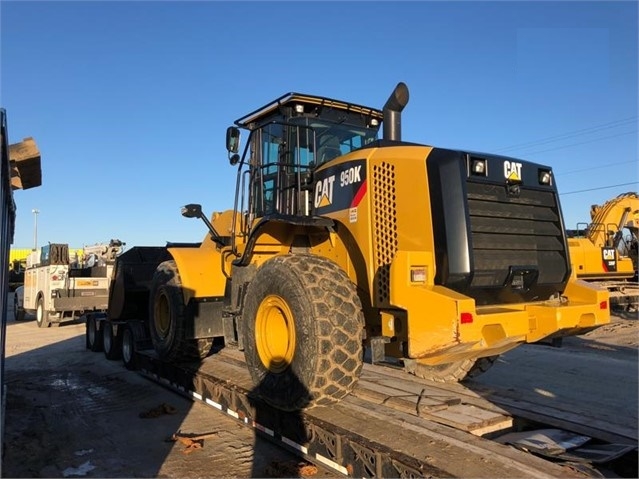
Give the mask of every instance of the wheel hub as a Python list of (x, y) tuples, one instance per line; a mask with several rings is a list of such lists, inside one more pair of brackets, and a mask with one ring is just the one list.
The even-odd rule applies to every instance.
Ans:
[(295, 325), (293, 315), (286, 301), (278, 295), (269, 295), (263, 300), (258, 309), (256, 319), (256, 345), (258, 354), (265, 368), (274, 373), (281, 373), (291, 364), (294, 356), (296, 342)]
[(170, 308), (168, 298), (163, 294), (158, 297), (158, 301), (156, 304), (156, 309), (154, 317), (155, 324), (157, 333), (162, 339), (166, 338), (169, 331), (171, 318)]

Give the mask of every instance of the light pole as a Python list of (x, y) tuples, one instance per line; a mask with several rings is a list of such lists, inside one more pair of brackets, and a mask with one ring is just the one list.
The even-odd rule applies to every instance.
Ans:
[(38, 209), (33, 209), (32, 212), (34, 215), (34, 246), (33, 251), (37, 251), (37, 217), (40, 212)]

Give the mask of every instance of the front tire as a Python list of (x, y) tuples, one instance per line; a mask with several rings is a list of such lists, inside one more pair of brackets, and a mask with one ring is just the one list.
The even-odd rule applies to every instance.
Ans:
[(150, 292), (149, 319), (149, 330), (154, 349), (162, 359), (167, 361), (201, 359), (205, 358), (209, 354), (212, 344), (212, 338), (194, 339), (187, 338), (186, 326), (188, 318), (182, 292), (182, 284), (176, 264), (173, 259), (162, 263), (157, 267), (153, 279)]
[(255, 385), (263, 400), (281, 410), (298, 410), (308, 406), (330, 404), (338, 401), (350, 393), (357, 382), (362, 366), (362, 346), (364, 323), (362, 308), (355, 286), (338, 265), (326, 259), (307, 255), (277, 256), (262, 265), (248, 287), (243, 312), (243, 336), (246, 362)]
[(51, 324), (49, 318), (48, 311), (45, 310), (44, 305), (44, 300), (42, 296), (40, 296), (37, 301), (36, 312), (36, 323), (39, 328), (48, 328)]

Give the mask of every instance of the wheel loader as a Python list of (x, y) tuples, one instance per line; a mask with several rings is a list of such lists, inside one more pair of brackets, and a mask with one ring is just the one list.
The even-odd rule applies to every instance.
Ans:
[[(344, 101), (291, 92), (237, 120), (225, 133), (229, 162), (238, 169), (233, 210), (206, 215), (197, 203), (182, 207), (183, 217), (201, 219), (209, 230), (200, 244), (171, 244), (160, 250), (132, 249), (118, 258), (109, 313), (113, 321), (148, 315), (149, 332), (156, 353), (166, 361), (200, 360), (211, 353), (211, 346), (243, 349), (249, 371), (261, 397), (273, 406), (286, 410), (337, 402), (355, 388), (364, 360), (429, 380), (459, 381), (488, 369), (497, 356), (517, 346), (550, 337), (583, 333), (609, 322), (608, 292), (576, 279), (571, 273), (568, 246), (552, 168), (519, 159), (407, 142), (401, 139), (401, 114), (409, 99), (408, 86), (399, 82), (381, 110)], [(152, 279), (139, 271), (156, 266)], [(241, 153), (241, 130), (249, 132)]]

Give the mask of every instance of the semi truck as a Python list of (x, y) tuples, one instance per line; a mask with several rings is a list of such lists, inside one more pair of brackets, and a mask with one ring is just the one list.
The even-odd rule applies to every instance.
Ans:
[[(132, 248), (117, 258), (107, 313), (86, 315), (87, 348), (104, 350), (110, 359), (122, 356), (127, 367), (135, 367), (136, 352), (150, 345), (158, 359), (168, 364), (201, 360), (221, 349), (242, 350), (257, 395), (277, 410), (294, 410), (339, 402), (354, 389), (365, 361), (432, 381), (455, 382), (482, 373), (501, 354), (522, 344), (586, 332), (609, 322), (608, 291), (576, 278), (571, 268), (567, 239), (554, 175), (551, 167), (514, 158), (407, 142), (401, 138), (401, 114), (409, 100), (408, 86), (399, 82), (381, 110), (331, 98), (290, 92), (237, 120), (225, 133), (229, 162), (237, 168), (234, 209), (206, 215), (199, 204), (184, 205), (182, 216), (201, 219), (208, 230), (200, 243)], [(240, 155), (241, 130), (249, 131), (245, 147)]]
[(33, 252), (28, 256), (23, 290), (16, 292), (16, 298), (22, 297), (22, 301), (16, 300), (16, 318), (23, 317), (25, 313), (35, 314), (38, 327), (43, 328), (78, 319), (89, 311), (106, 311), (108, 304), (108, 292), (115, 260), (125, 244), (118, 240), (112, 240), (107, 244), (100, 244), (92, 246), (85, 246), (81, 257), (70, 257), (68, 244), (60, 243), (50, 243)]

